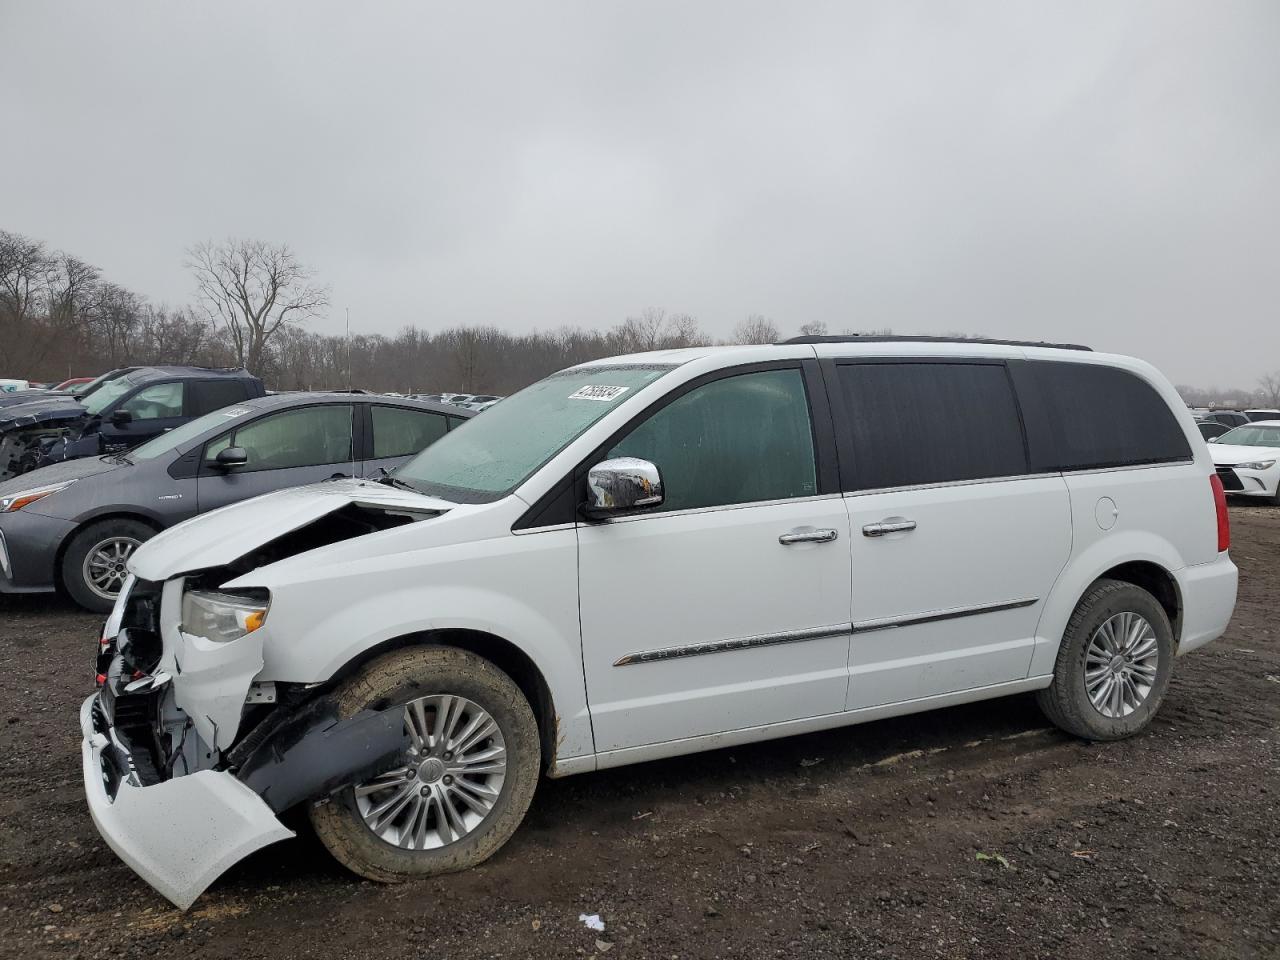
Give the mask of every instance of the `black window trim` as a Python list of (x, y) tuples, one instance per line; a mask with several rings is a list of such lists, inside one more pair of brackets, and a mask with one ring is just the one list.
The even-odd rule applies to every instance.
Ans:
[[(347, 405), (353, 407), (352, 426), (352, 448), (356, 463), (362, 463), (366, 459), (358, 455), (364, 444), (364, 418), (368, 416), (367, 410), (361, 410), (368, 405), (350, 398), (336, 401), (310, 403), (262, 411), (260, 416), (234, 424), (229, 431), (234, 434), (245, 427), (261, 421), (270, 416), (314, 408)], [(179, 462), (196, 453), (196, 471), (189, 476), (200, 478), (225, 476), (226, 472), (211, 466), (206, 456), (207, 447), (222, 436), (220, 432), (201, 443), (191, 451), (179, 458)], [(251, 468), (237, 471), (243, 473), (267, 473), (279, 470), (324, 466), (329, 464), (315, 464), (269, 468), (255, 470)], [(351, 463), (350, 459), (334, 463)]]
[(850, 424), (853, 419), (846, 406), (843, 393), (838, 387), (838, 368), (842, 366), (882, 364), (927, 364), (997, 366), (1003, 367), (1013, 400), (1022, 441), (1024, 472), (997, 476), (941, 481), (873, 488), (860, 486), (857, 477), (857, 458), (851, 429), (834, 429), (839, 454), (840, 472), (840, 489), (845, 496), (863, 496), (871, 494), (1039, 478), (1057, 475), (1057, 471), (1046, 472), (1032, 472), (1028, 432), (1017, 383), (1010, 366), (1021, 360), (998, 357), (967, 357), (894, 355), (869, 357), (855, 356), (823, 358), (820, 362), (829, 390), (834, 425)]
[(577, 512), (586, 495), (586, 476), (590, 468), (604, 459), (606, 452), (643, 422), (677, 399), (706, 384), (746, 374), (792, 369), (801, 371), (813, 436), (817, 493), (812, 496), (778, 501), (758, 501), (677, 511), (642, 513), (620, 519), (656, 518), (726, 509), (736, 509), (767, 504), (819, 499), (840, 494), (836, 442), (827, 387), (817, 359), (793, 358), (723, 367), (695, 377), (663, 394), (617, 429), (555, 484), (515, 521), (512, 533), (587, 523)]

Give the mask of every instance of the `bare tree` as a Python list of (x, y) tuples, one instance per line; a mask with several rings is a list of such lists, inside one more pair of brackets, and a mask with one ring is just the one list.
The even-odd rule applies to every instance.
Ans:
[(235, 347), (237, 362), (251, 371), (263, 369), (272, 340), (288, 324), (301, 322), (319, 315), (328, 305), (328, 288), (313, 283), (313, 272), (300, 264), (287, 245), (255, 240), (232, 239), (220, 244), (204, 242), (189, 249), (186, 264), (196, 277), (202, 308), (211, 322), (225, 326)]
[(825, 336), (828, 332), (827, 322), (819, 320), (810, 322), (805, 324), (800, 327), (800, 334), (806, 336)]
[(15, 233), (0, 230), (0, 331), (10, 324), (22, 324), (29, 318), (41, 294), (50, 263), (50, 258), (42, 243)]
[(708, 344), (710, 340), (700, 329), (695, 318), (691, 314), (682, 313), (668, 314), (663, 308), (649, 307), (643, 310), (639, 316), (629, 316), (611, 332), (621, 352), (640, 352)]
[(760, 314), (752, 314), (735, 326), (732, 337), (733, 342), (743, 344), (772, 344), (780, 341), (780, 333), (778, 327), (769, 319)]
[(1276, 371), (1263, 376), (1258, 381), (1259, 389), (1258, 393), (1264, 406), (1268, 408), (1280, 408), (1280, 371)]

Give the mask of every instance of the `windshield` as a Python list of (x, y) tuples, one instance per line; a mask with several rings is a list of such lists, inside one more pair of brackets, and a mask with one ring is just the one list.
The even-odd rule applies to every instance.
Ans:
[(672, 369), (672, 365), (603, 365), (574, 368), (557, 373), (528, 387), (454, 429), (395, 471), (395, 476), (424, 493), (461, 503), (486, 503), (505, 496), (626, 398)]
[(116, 379), (105, 382), (86, 396), (82, 394), (80, 398), (89, 413), (95, 415), (99, 414), (115, 401), (131, 390), (135, 385), (129, 376), (121, 376)]
[(149, 460), (175, 449), (196, 438), (205, 432), (219, 426), (232, 426), (236, 419), (252, 412), (252, 408), (245, 406), (230, 406), (210, 413), (168, 431), (128, 452), (129, 458), (135, 460)]
[(1218, 439), (1218, 443), (1222, 444), (1280, 448), (1280, 426), (1261, 426), (1254, 424), (1237, 427), (1221, 435)]

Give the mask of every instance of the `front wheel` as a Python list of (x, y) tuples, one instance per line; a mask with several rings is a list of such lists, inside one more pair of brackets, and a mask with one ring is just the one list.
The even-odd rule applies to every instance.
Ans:
[(397, 766), (373, 778), (346, 788), (310, 809), (310, 818), (318, 837), (336, 859), (357, 874), (377, 881), (390, 882), (457, 871), (479, 864), (498, 850), (517, 829), (532, 799), (541, 766), (539, 731), (531, 707), (516, 684), (493, 664), (467, 651), (445, 647), (422, 647), (398, 651), (374, 661), (340, 687), (334, 695), (341, 720), (366, 710), (402, 704), (409, 745)]
[(115, 518), (91, 524), (73, 537), (63, 556), (61, 572), (64, 586), (73, 599), (84, 608), (101, 613), (110, 611), (128, 574), (125, 564), (138, 546), (155, 535), (156, 531), (145, 523), (127, 518)]
[(1065, 632), (1055, 666), (1052, 685), (1038, 693), (1038, 704), (1049, 719), (1059, 727), (1081, 738), (1101, 741), (1122, 739), (1145, 729), (1159, 708), (1169, 684), (1175, 652), (1172, 630), (1165, 610), (1150, 593), (1132, 584), (1103, 578), (1095, 583), (1077, 605)]

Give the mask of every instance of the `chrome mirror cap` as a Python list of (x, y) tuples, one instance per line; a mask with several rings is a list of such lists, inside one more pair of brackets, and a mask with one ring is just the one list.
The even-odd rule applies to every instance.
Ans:
[(603, 461), (591, 468), (588, 474), (587, 500), (582, 506), (583, 515), (591, 519), (600, 519), (637, 509), (658, 506), (664, 501), (663, 483), (657, 466), (648, 461), (637, 458), (622, 457)]

